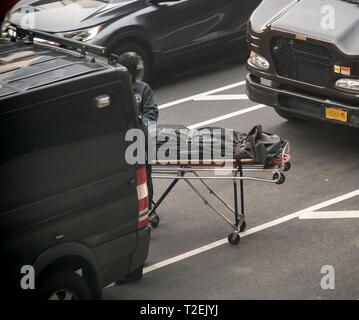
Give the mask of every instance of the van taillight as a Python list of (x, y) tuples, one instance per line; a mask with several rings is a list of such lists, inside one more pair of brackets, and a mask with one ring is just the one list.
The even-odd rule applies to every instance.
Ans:
[(147, 174), (146, 167), (142, 167), (144, 168), (139, 169), (136, 171), (137, 177), (137, 189), (139, 213), (138, 216), (138, 230), (142, 229), (148, 225), (149, 221), (148, 212), (149, 214), (148, 205), (148, 193), (147, 178)]

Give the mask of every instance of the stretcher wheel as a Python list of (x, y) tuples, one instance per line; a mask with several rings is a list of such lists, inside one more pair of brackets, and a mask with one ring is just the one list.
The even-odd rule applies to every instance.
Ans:
[[(279, 173), (275, 173), (273, 176), (273, 180), (278, 180), (276, 183), (276, 184), (280, 185), (284, 183), (285, 181), (285, 176), (282, 174), (280, 174), (280, 178), (278, 174)], [(278, 179), (279, 177), (279, 180)]]
[(238, 245), (240, 241), (240, 237), (239, 234), (234, 232), (235, 233), (231, 233), (228, 237), (228, 242), (232, 245)]
[(245, 221), (244, 220), (240, 228), (240, 232), (246, 231), (245, 230), (247, 226)]
[(291, 163), (289, 162), (287, 163), (286, 163), (284, 167), (284, 171), (289, 171), (291, 168)]
[(156, 213), (152, 215), (149, 218), (149, 222), (151, 226), (151, 227), (156, 228), (158, 227), (160, 220), (159, 216)]

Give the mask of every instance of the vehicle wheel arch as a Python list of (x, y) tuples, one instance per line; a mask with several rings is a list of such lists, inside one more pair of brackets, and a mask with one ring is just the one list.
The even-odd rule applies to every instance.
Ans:
[(129, 33), (131, 34), (124, 35), (113, 40), (108, 44), (107, 48), (108, 48), (107, 52), (109, 53), (114, 52), (115, 48), (127, 43), (134, 43), (142, 47), (147, 53), (151, 63), (153, 65), (154, 61), (154, 57), (152, 47), (150, 43), (145, 38), (140, 36), (137, 34), (133, 34)]
[(67, 270), (76, 271), (80, 269), (82, 270), (82, 275), (88, 283), (91, 288), (93, 299), (102, 299), (102, 281), (100, 272), (98, 268), (94, 257), (90, 249), (81, 244), (75, 243), (66, 243), (47, 250), (42, 254), (38, 258), (34, 265), (36, 277), (36, 282), (44, 278), (51, 273), (62, 270)]

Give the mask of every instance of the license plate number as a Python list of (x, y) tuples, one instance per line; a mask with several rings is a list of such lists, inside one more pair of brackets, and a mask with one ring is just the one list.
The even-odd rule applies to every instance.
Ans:
[(325, 117), (328, 119), (335, 120), (343, 122), (347, 122), (348, 120), (348, 112), (345, 110), (338, 108), (330, 107), (326, 107), (325, 110)]

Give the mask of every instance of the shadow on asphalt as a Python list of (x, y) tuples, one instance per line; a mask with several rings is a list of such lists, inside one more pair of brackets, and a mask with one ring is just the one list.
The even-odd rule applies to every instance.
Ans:
[(167, 68), (156, 72), (151, 83), (152, 89), (158, 89), (166, 85), (171, 85), (185, 81), (185, 80), (199, 78), (204, 76), (208, 76), (219, 71), (224, 71), (233, 68), (233, 66), (245, 63), (248, 57), (246, 53), (239, 56), (228, 56), (228, 54), (224, 54), (214, 57), (204, 57), (203, 59), (186, 62), (184, 62), (175, 67)]
[[(354, 128), (332, 123), (326, 123), (318, 121), (312, 121), (307, 120), (297, 123), (292, 123), (288, 121), (284, 122), (276, 127), (276, 133), (292, 142), (292, 152), (295, 152), (295, 145), (299, 144), (301, 148), (306, 148), (312, 152), (320, 153), (324, 153), (328, 156), (337, 159), (342, 159), (342, 163), (350, 159), (352, 161), (356, 159), (359, 160), (359, 128)], [(359, 161), (356, 161), (355, 167), (356, 165), (359, 169)], [(306, 156), (310, 159), (311, 155), (309, 154)]]

